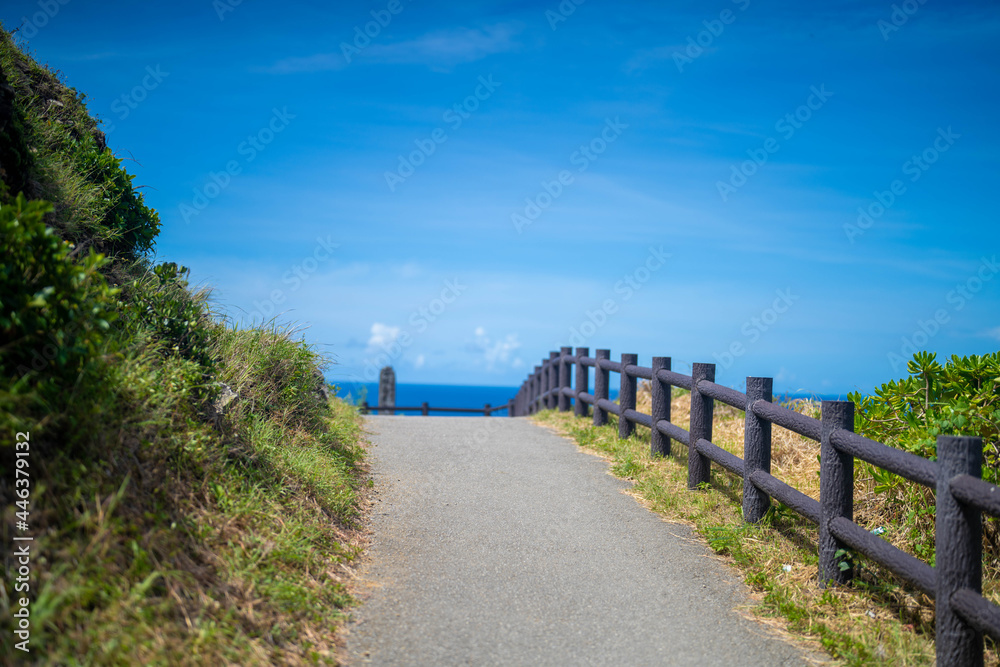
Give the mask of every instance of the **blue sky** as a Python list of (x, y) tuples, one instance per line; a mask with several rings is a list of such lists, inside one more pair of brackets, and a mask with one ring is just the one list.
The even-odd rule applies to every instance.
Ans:
[(8, 29), (18, 25), (30, 50), (87, 95), (90, 111), (104, 120), (112, 149), (125, 156), (163, 222), (156, 257), (190, 266), (196, 282), (214, 287), (216, 306), (238, 320), (278, 318), (302, 327), (304, 336), (335, 361), (327, 376), (337, 382), (374, 380), (379, 366), (392, 362), (399, 382), (517, 385), (548, 351), (567, 344), (639, 353), (642, 365), (654, 354), (674, 357), (674, 369), (689, 370), (691, 362), (716, 362), (718, 381), (740, 388), (748, 375), (774, 376), (776, 391), (847, 392), (903, 376), (910, 349), (931, 349), (943, 357), (995, 351), (1000, 347), (1000, 234), (996, 222), (1000, 7), (990, 2), (672, 2), (390, 2), (346, 3), (186, 1), (137, 3), (45, 0), (3, 3), (0, 18)]

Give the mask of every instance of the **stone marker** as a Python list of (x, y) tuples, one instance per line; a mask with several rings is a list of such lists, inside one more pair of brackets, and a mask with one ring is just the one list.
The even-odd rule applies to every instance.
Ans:
[[(395, 406), (396, 385), (394, 369), (390, 366), (386, 366), (380, 370), (378, 401), (378, 406)], [(383, 410), (376, 413), (394, 415), (394, 410)]]

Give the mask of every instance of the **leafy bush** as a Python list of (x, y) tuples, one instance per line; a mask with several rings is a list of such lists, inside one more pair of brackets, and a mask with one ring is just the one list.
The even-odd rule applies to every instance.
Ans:
[[(855, 430), (865, 436), (932, 460), (936, 459), (936, 439), (938, 435), (976, 435), (983, 438), (984, 457), (983, 478), (994, 483), (1000, 482), (1000, 458), (998, 454), (1000, 428), (1000, 353), (964, 357), (952, 356), (943, 367), (933, 353), (919, 352), (908, 364), (909, 377), (882, 384), (872, 396), (863, 397), (855, 392), (848, 396), (855, 405)], [(935, 561), (934, 525), (935, 503), (933, 491), (868, 463), (860, 462), (855, 471), (860, 478), (870, 479), (872, 496), (861, 495), (855, 506), (863, 522), (886, 528), (888, 539), (933, 565)], [(987, 572), (994, 571), (1000, 566), (1000, 532), (996, 523), (989, 520), (984, 533)]]
[(8, 377), (62, 378), (72, 384), (73, 377), (85, 363), (96, 356), (110, 323), (117, 314), (111, 309), (117, 290), (109, 287), (99, 270), (106, 262), (103, 256), (92, 251), (77, 263), (71, 260), (71, 246), (58, 238), (44, 223), (43, 216), (53, 208), (44, 201), (27, 202), (21, 194), (10, 205), (0, 205), (0, 250), (5, 258), (0, 270), (0, 373)]
[(121, 166), (122, 159), (116, 156), (107, 148), (100, 149), (90, 134), (76, 141), (72, 149), (76, 156), (77, 169), (94, 185), (101, 188), (108, 205), (102, 221), (104, 227), (114, 235), (115, 240), (111, 248), (112, 252), (133, 256), (149, 252), (160, 229), (159, 216), (154, 210), (145, 205), (143, 195), (134, 189), (132, 182), (134, 177)]
[(870, 438), (931, 459), (936, 459), (936, 439), (938, 435), (975, 435), (983, 438), (984, 464), (983, 477), (996, 484), (1000, 480), (1000, 352), (986, 355), (954, 356), (943, 366), (937, 362), (935, 353), (919, 352), (908, 364), (909, 377), (887, 383), (876, 389), (874, 396), (862, 397), (857, 391), (848, 397), (856, 406), (855, 430)]
[(157, 265), (150, 269), (144, 263), (136, 264), (138, 276), (123, 285), (120, 309), (122, 315), (117, 327), (129, 337), (147, 337), (163, 344), (163, 350), (200, 365), (209, 373), (216, 363), (210, 343), (213, 331), (219, 325), (213, 324), (207, 305), (208, 291), (192, 292), (188, 286), (189, 269), (171, 262)]

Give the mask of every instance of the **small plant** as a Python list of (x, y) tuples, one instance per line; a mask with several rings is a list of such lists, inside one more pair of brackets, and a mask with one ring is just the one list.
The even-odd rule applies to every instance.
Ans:
[(838, 562), (837, 565), (839, 570), (843, 572), (850, 570), (854, 567), (854, 554), (850, 550), (844, 549), (838, 549), (834, 555)]
[(743, 524), (735, 527), (729, 526), (722, 526), (708, 527), (704, 529), (709, 546), (718, 553), (727, 553), (731, 555), (737, 555), (740, 551), (740, 547), (743, 539), (751, 529), (750, 524)]
[(772, 500), (771, 504), (764, 516), (762, 520), (762, 524), (769, 527), (773, 527), (790, 523), (795, 520), (796, 516), (795, 512), (779, 501)]

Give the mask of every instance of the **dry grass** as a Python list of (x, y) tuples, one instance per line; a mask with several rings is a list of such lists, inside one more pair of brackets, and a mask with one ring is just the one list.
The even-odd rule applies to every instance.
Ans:
[[(819, 499), (818, 457), (820, 452), (820, 444), (775, 424), (772, 428), (772, 474), (814, 499)], [(744, 413), (726, 404), (715, 401), (712, 443), (741, 458), (743, 457)], [(671, 398), (671, 422), (688, 430), (690, 417), (690, 394), (685, 392)], [(800, 413), (815, 417), (819, 417), (819, 404), (815, 401), (797, 399), (786, 403), (786, 406)], [(651, 395), (648, 382), (643, 381), (637, 388), (637, 410), (647, 414), (651, 413)]]

